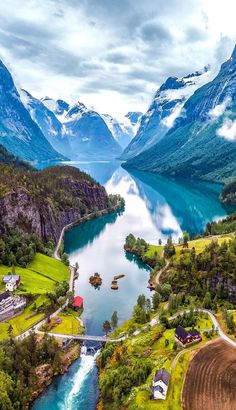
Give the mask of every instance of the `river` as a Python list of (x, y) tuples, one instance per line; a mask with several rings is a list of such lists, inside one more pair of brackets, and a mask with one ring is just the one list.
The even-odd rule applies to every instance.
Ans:
[[(176, 242), (184, 230), (192, 234), (197, 234), (202, 232), (207, 222), (220, 218), (233, 210), (222, 205), (219, 200), (219, 194), (222, 188), (219, 184), (196, 181), (176, 180), (136, 171), (128, 172), (121, 168), (119, 163), (98, 162), (94, 163), (69, 163), (87, 172), (107, 188), (108, 193), (120, 193), (126, 200), (125, 212), (107, 215), (85, 223), (68, 231), (65, 236), (65, 250), (68, 254), (72, 264), (78, 261), (80, 274), (75, 283), (75, 293), (81, 295), (84, 299), (84, 312), (82, 316), (88, 334), (102, 335), (102, 324), (106, 319), (110, 320), (113, 311), (117, 310), (120, 323), (129, 318), (138, 295), (142, 293), (150, 297), (150, 293), (147, 287), (149, 272), (148, 268), (133, 258), (128, 258), (123, 249), (125, 238), (131, 231), (135, 236), (141, 236), (148, 242), (157, 244), (160, 238), (164, 242), (170, 234)], [(95, 364), (95, 357), (82, 355), (70, 368), (68, 373), (55, 379), (51, 386), (35, 402), (32, 408), (36, 410), (95, 410), (98, 396), (97, 371)], [(89, 284), (88, 279), (95, 272), (100, 272), (103, 282), (100, 289), (95, 289)], [(111, 291), (110, 286), (113, 276), (121, 272), (126, 276), (119, 281), (119, 291)]]

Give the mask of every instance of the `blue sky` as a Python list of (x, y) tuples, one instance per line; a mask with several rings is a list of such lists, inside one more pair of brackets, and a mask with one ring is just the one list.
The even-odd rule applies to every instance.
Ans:
[(181, 76), (201, 68), (206, 64), (210, 64), (217, 68), (231, 54), (236, 38), (235, 22), (236, 8), (235, 0), (131, 0), (44, 0), (40, 2), (36, 0), (7, 0), (0, 3), (0, 56), (13, 74), (17, 85), (25, 88), (37, 97), (48, 95), (54, 98), (62, 98), (72, 103), (79, 99), (89, 106), (118, 117), (129, 110), (146, 110), (153, 94), (161, 83), (170, 75)]

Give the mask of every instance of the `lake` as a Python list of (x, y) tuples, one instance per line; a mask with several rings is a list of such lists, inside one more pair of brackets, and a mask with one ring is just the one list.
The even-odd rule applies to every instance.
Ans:
[[(106, 319), (110, 320), (113, 311), (117, 310), (120, 323), (130, 317), (134, 305), (140, 293), (150, 297), (150, 292), (147, 288), (149, 276), (149, 269), (134, 258), (128, 257), (123, 249), (126, 236), (130, 233), (142, 237), (148, 242), (157, 244), (159, 239), (165, 242), (170, 234), (176, 242), (185, 230), (192, 235), (202, 233), (207, 222), (221, 218), (233, 210), (219, 202), (219, 194), (222, 188), (219, 184), (214, 184), (198, 181), (176, 180), (136, 171), (128, 172), (122, 168), (119, 162), (69, 163), (87, 172), (107, 188), (108, 193), (119, 193), (125, 198), (126, 204), (124, 212), (111, 214), (89, 221), (68, 231), (65, 236), (65, 250), (69, 255), (71, 263), (79, 262), (79, 277), (75, 284), (75, 294), (84, 297), (84, 311), (82, 317), (85, 323), (87, 334), (102, 335), (102, 324)], [(94, 356), (82, 356), (70, 368), (67, 374), (57, 378), (41, 397), (33, 405), (33, 410), (95, 410), (98, 395), (97, 374)], [(103, 281), (100, 289), (94, 289), (89, 283), (89, 277), (96, 272), (100, 273)], [(119, 281), (119, 290), (113, 292), (110, 288), (112, 277), (118, 273), (122, 273), (126, 276)]]

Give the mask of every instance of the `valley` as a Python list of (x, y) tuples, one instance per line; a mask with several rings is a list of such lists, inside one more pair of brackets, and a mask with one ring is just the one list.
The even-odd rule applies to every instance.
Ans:
[(233, 410), (236, 405), (236, 57), (234, 10), (227, 4), (221, 5), (191, 0), (188, 8), (178, 0), (174, 2), (90, 2), (45, 1), (43, 5), (33, 1), (20, 5), (11, 0), (1, 5), (0, 68), (0, 409), (5, 410), (211, 410)]

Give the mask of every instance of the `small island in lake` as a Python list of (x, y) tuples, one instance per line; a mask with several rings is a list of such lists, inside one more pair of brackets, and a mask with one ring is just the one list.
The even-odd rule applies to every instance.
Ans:
[(100, 287), (102, 283), (102, 279), (100, 275), (98, 274), (100, 273), (95, 272), (97, 273), (93, 273), (95, 274), (91, 276), (90, 275), (89, 282), (92, 286), (96, 288)]
[(123, 274), (118, 274), (114, 276), (114, 280), (117, 280), (122, 278), (126, 276)]
[(116, 290), (118, 290), (119, 287), (118, 286), (117, 280), (113, 280), (111, 283), (111, 289)]

